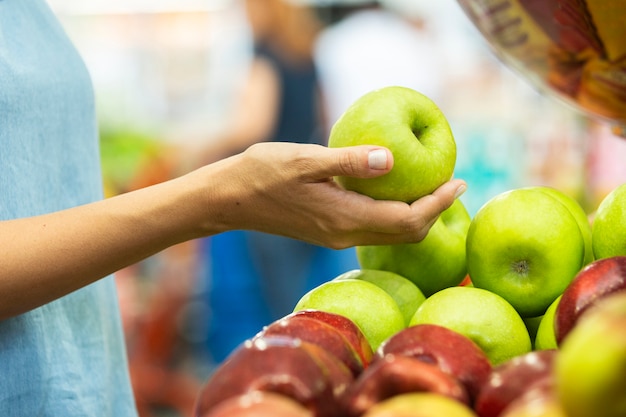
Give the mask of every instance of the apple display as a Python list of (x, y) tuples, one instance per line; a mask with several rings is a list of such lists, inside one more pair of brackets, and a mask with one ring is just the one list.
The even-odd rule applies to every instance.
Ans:
[(370, 282), (378, 286), (384, 290), (395, 300), (405, 319), (407, 325), (417, 309), (425, 299), (425, 297), (421, 290), (412, 282), (406, 278), (395, 273), (387, 271), (367, 269), (359, 270), (358, 269), (346, 272), (336, 277), (335, 280), (350, 279), (359, 279)]
[(576, 325), (562, 342), (555, 364), (556, 385), (559, 399), (568, 417), (626, 417), (626, 331), (626, 292), (618, 292), (603, 298), (596, 303), (583, 314)]
[(444, 372), (436, 366), (410, 357), (390, 354), (379, 360), (372, 363), (355, 381), (347, 390), (342, 400), (345, 417), (358, 417), (380, 402), (400, 394), (414, 392), (432, 392), (448, 397), (467, 405), (469, 401), (468, 395), (462, 384), (450, 374)]
[(328, 147), (342, 147), (367, 144), (387, 147), (393, 153), (394, 165), (390, 172), (380, 177), (367, 179), (348, 177), (335, 178), (344, 188), (367, 195), (375, 199), (396, 200), (410, 203), (432, 192), (452, 177), (456, 161), (456, 144), (450, 127), (443, 113), (431, 99), (412, 89), (398, 86), (390, 86), (369, 92), (356, 100), (334, 124), (329, 135)]
[(541, 350), (527, 353), (513, 358), (495, 367), (481, 388), (480, 392), (474, 405), (474, 409), (480, 417), (498, 417), (507, 406), (522, 395), (533, 383), (551, 375), (553, 371), (553, 366), (558, 350)]
[(558, 344), (556, 339), (555, 326), (555, 314), (562, 296), (559, 296), (549, 307), (546, 312), (542, 317), (534, 341), (533, 348), (537, 350), (558, 349)]
[(374, 352), (384, 340), (406, 327), (404, 317), (394, 299), (385, 291), (373, 283), (358, 279), (345, 279), (343, 280), (331, 280), (320, 285), (307, 292), (296, 304), (294, 311), (311, 309), (327, 311), (345, 316), (353, 321), (362, 331)]
[(626, 256), (626, 183), (613, 189), (600, 203), (595, 213), (592, 228), (592, 239), (594, 255), (596, 259), (618, 256)]
[(484, 289), (465, 286), (458, 286), (444, 289), (427, 298), (417, 310), (410, 324), (411, 326), (421, 324), (435, 324), (449, 328), (471, 339), (483, 350), (493, 365), (497, 365), (516, 356), (527, 353), (531, 350), (531, 341), (524, 322), (516, 310), (501, 296)]
[(332, 326), (342, 333), (345, 338), (351, 345), (358, 355), (363, 365), (366, 366), (370, 363), (374, 354), (370, 345), (360, 328), (350, 319), (342, 315), (320, 310), (306, 309), (291, 313), (292, 316), (306, 317), (321, 321)]
[(444, 288), (455, 286), (461, 283), (467, 275), (466, 258), (466, 238), (471, 219), (463, 203), (457, 199), (448, 209), (443, 212), (435, 222), (424, 239), (416, 243), (388, 245), (357, 246), (357, 256), (360, 266), (365, 269), (373, 269), (390, 271), (398, 274), (412, 281), (422, 292), (427, 297)]
[(233, 397), (255, 391), (272, 392), (288, 396), (312, 411), (317, 416), (339, 417), (339, 399), (354, 379), (349, 369), (338, 359), (318, 345), (287, 337), (258, 337), (243, 344), (232, 352), (230, 356), (224, 361), (206, 381), (199, 394), (194, 413), (198, 417), (203, 416), (223, 401)]
[(308, 409), (291, 398), (286, 396), (270, 392), (253, 391), (248, 393), (232, 397), (222, 402), (212, 409), (199, 417), (314, 417), (314, 414)]
[(442, 370), (458, 379), (464, 386), (469, 396), (470, 404), (472, 404), (481, 388), (491, 373), (492, 366), (488, 358), (481, 348), (466, 336), (443, 326), (431, 324), (419, 324), (407, 328), (397, 333), (385, 341), (379, 348), (375, 355), (373, 362), (380, 360), (390, 354), (398, 356), (407, 356), (436, 366)]
[(550, 195), (559, 200), (570, 212), (578, 223), (584, 242), (584, 259), (583, 264), (586, 265), (594, 260), (594, 257), (592, 241), (592, 227), (588, 215), (578, 201), (561, 191), (555, 188), (546, 186), (537, 186), (532, 188)]
[(582, 313), (598, 300), (612, 293), (626, 290), (626, 255), (608, 258), (598, 259), (582, 269), (563, 293), (555, 314), (554, 328), (556, 341), (559, 345), (576, 324)]
[(522, 188), (501, 193), (485, 203), (472, 219), (467, 236), (467, 268), (474, 286), (488, 290), (499, 295), (508, 301), (522, 317), (534, 317), (543, 315), (551, 303), (561, 294), (584, 265), (585, 246), (580, 227), (568, 208), (557, 199), (547, 193), (531, 188)]
[(364, 365), (356, 351), (342, 333), (334, 327), (322, 321), (300, 315), (291, 314), (270, 324), (261, 331), (256, 337), (286, 336), (300, 339), (304, 341), (318, 345), (341, 360), (351, 371), (355, 377), (363, 371)]
[(365, 417), (469, 417), (476, 417), (476, 414), (467, 406), (455, 400), (445, 396), (434, 393), (424, 392), (400, 394), (375, 405), (362, 416)]

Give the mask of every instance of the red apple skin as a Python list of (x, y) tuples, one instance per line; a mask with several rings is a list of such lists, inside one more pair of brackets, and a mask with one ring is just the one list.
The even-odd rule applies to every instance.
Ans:
[(505, 409), (499, 415), (499, 417), (523, 417), (538, 416), (561, 417), (567, 417), (556, 392), (555, 379), (553, 375), (547, 375), (538, 379), (527, 387), (519, 396), (509, 403)]
[(361, 330), (352, 320), (342, 315), (334, 313), (319, 310), (307, 309), (292, 313), (290, 316), (303, 316), (322, 321), (338, 329), (346, 338), (354, 348), (361, 360), (364, 367), (368, 366), (372, 359), (374, 354), (370, 344)]
[(492, 366), (486, 354), (469, 338), (457, 332), (442, 326), (431, 324), (419, 324), (405, 329), (392, 336), (380, 346), (375, 355), (373, 362), (381, 359), (389, 354), (408, 356), (435, 365), (445, 372), (455, 377), (465, 386), (470, 399), (470, 403), (473, 403), (479, 391), (492, 371)]
[(493, 368), (491, 374), (479, 393), (474, 406), (476, 413), (481, 417), (495, 417), (500, 416), (503, 410), (512, 402), (518, 398), (536, 382), (552, 375), (553, 366), (558, 350), (548, 350), (534, 351), (513, 358)]
[(269, 392), (255, 391), (233, 397), (221, 402), (215, 407), (200, 417), (315, 417), (312, 412), (291, 398), (286, 396)]
[(339, 417), (339, 398), (352, 383), (354, 379), (350, 370), (336, 357), (317, 345), (294, 338), (275, 337), (259, 337), (245, 342), (239, 347), (218, 367), (201, 388), (195, 408), (195, 417), (203, 416), (223, 401), (233, 397), (255, 391), (271, 392), (284, 395), (293, 399), (314, 413), (315, 417)]
[(464, 278), (459, 284), (459, 286), (469, 286), (473, 285), (471, 278), (468, 273)]
[(469, 397), (464, 387), (456, 378), (440, 369), (435, 365), (405, 356), (389, 354), (383, 358), (373, 362), (355, 381), (346, 391), (342, 400), (343, 415), (347, 417), (359, 417), (375, 404), (399, 394), (413, 392), (431, 392), (450, 397), (469, 406)]
[(556, 311), (554, 324), (556, 341), (558, 346), (576, 324), (580, 316), (593, 304), (599, 299), (613, 293), (626, 290), (626, 256), (615, 256), (594, 261), (582, 269), (564, 291)]
[(351, 370), (352, 374), (356, 377), (362, 372), (364, 368), (360, 358), (353, 346), (337, 328), (324, 322), (305, 315), (291, 314), (270, 324), (261, 331), (257, 337), (282, 336), (297, 338), (307, 342), (313, 343), (325, 349), (339, 359)]

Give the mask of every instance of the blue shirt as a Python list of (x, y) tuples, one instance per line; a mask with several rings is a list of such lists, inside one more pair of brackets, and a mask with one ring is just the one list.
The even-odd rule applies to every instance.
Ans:
[[(0, 220), (37, 215), (91, 202), (102, 198), (97, 129), (92, 85), (86, 68), (44, 0), (0, 0)], [(130, 385), (125, 348), (115, 285), (111, 276), (58, 300), (16, 317), (0, 321), (0, 415), (4, 417), (45, 416), (100, 416), (123, 417), (137, 415)]]

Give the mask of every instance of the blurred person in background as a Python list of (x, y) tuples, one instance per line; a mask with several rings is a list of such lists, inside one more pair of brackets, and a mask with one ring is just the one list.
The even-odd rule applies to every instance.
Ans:
[(356, 245), (417, 241), (424, 237), (433, 221), (466, 187), (459, 179), (446, 184), (432, 194), (410, 205), (391, 201), (376, 201), (359, 194), (346, 192), (330, 179), (338, 174), (367, 178), (385, 174), (393, 167), (393, 156), (384, 148), (369, 146), (333, 149), (311, 144), (277, 143), (256, 144), (243, 152), (158, 184), (104, 199), (99, 160), (97, 120), (91, 78), (83, 62), (48, 5), (44, 0), (0, 0), (0, 231), (1, 262), (0, 279), (0, 415), (9, 417), (38, 416), (136, 416), (115, 284), (111, 274), (176, 244), (233, 230), (254, 230), (282, 235), (337, 249)]
[(424, 94), (437, 103), (441, 100), (443, 64), (442, 59), (445, 55), (438, 49), (440, 44), (435, 35), (433, 24), (429, 19), (431, 9), (438, 7), (427, 4), (420, 6), (423, 2), (406, 2), (402, 1), (386, 2), (375, 0), (335, 0), (322, 13), (330, 23), (320, 34), (314, 49), (315, 62), (319, 72), (324, 104), (326, 127), (327, 131), (354, 101), (369, 91), (392, 85), (397, 85), (412, 88)]
[[(286, 0), (244, 0), (245, 10), (251, 33), (252, 53), (247, 74), (239, 91), (239, 104), (235, 107), (230, 125), (224, 136), (212, 140), (204, 153), (207, 159), (221, 158), (241, 151), (254, 143), (267, 141), (300, 142), (326, 145), (326, 138), (322, 123), (318, 79), (312, 56), (312, 49), (321, 25), (314, 10), (307, 6)], [(353, 249), (334, 250), (293, 239), (251, 231), (235, 231), (212, 237), (206, 241), (208, 304), (212, 313), (209, 328), (207, 346), (213, 361), (220, 362), (240, 343), (257, 333), (262, 326), (291, 312), (299, 299), (308, 290), (348, 270), (359, 267)]]

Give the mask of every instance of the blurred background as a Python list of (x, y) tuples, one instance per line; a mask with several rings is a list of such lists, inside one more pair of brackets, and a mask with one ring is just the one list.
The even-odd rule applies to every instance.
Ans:
[[(550, 97), (541, 95), (500, 62), (454, 0), (322, 1), (286, 0), (49, 0), (84, 58), (93, 78), (100, 120), (102, 161), (107, 196), (159, 182), (246, 148), (255, 141), (272, 140), (325, 143), (330, 127), (348, 105), (367, 91), (388, 85), (406, 85), (427, 94), (442, 108), (450, 123), (459, 148), (455, 175), (468, 181), (469, 191), (461, 198), (472, 215), (490, 198), (506, 190), (528, 185), (552, 185), (577, 199), (590, 214), (609, 191), (626, 180), (626, 141), (613, 135), (609, 127), (585, 117)], [(176, 246), (117, 274), (133, 383), (141, 416), (189, 416), (199, 385), (233, 348), (274, 319), (284, 316), (307, 289), (357, 266), (353, 251), (333, 251), (271, 237), (238, 232)]]

